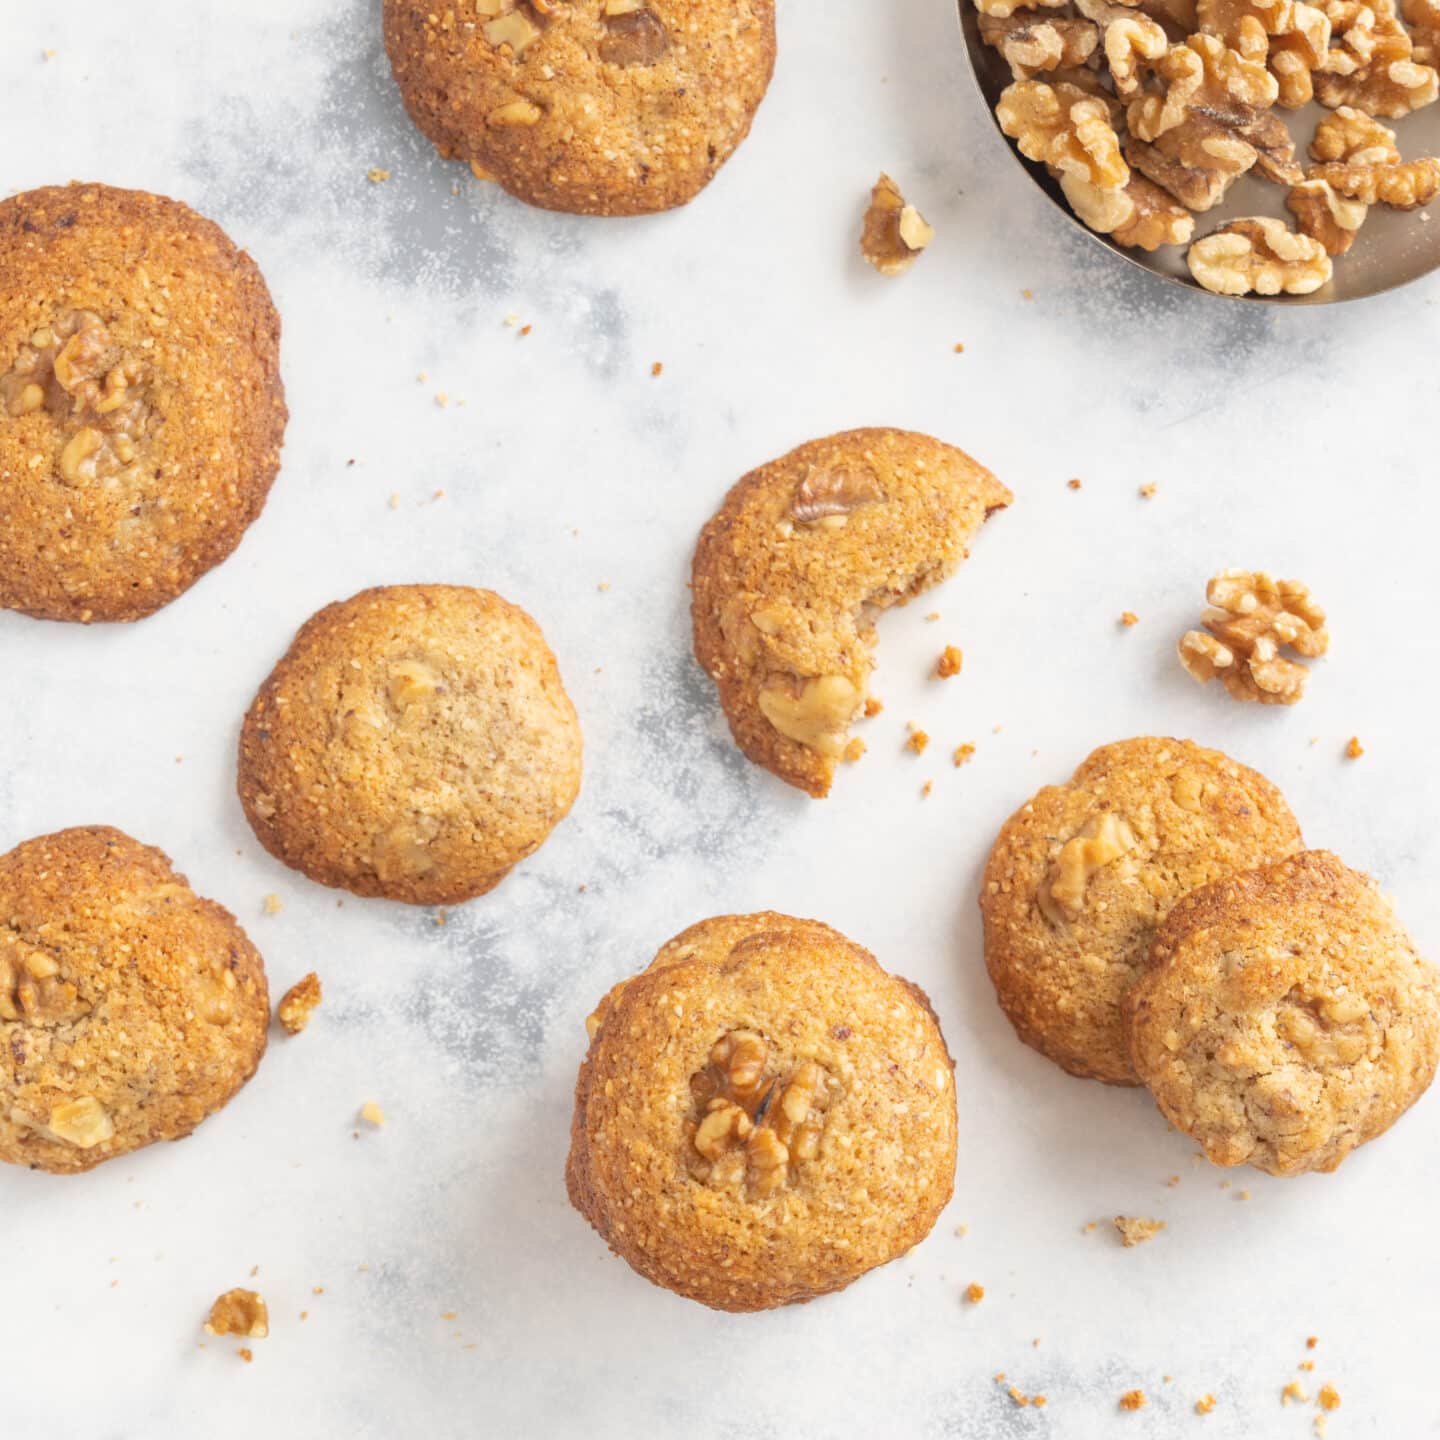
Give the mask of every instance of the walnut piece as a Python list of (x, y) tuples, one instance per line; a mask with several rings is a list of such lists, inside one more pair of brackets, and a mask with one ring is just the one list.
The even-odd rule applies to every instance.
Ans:
[(976, 0), (977, 11), (983, 16), (999, 18), (1008, 18), (1014, 15), (1016, 11), (1027, 11), (1033, 9), (1068, 9), (1069, 0)]
[(1368, 215), (1369, 207), (1365, 203), (1341, 197), (1327, 180), (1308, 179), (1291, 189), (1286, 204), (1295, 215), (1300, 232), (1320, 242), (1332, 257), (1348, 252)]
[(1131, 218), (1111, 232), (1113, 239), (1122, 245), (1152, 251), (1164, 245), (1186, 245), (1193, 237), (1195, 221), (1190, 210), (1179, 204), (1143, 174), (1134, 174), (1124, 193), (1135, 208)]
[(1160, 1220), (1120, 1215), (1114, 1217), (1113, 1223), (1124, 1246), (1130, 1248), (1149, 1241), (1166, 1228), (1166, 1223)]
[(1313, 72), (1323, 64), (1330, 46), (1331, 28), (1329, 17), (1318, 7), (1293, 0), (1200, 0), (1197, 10), (1201, 31), (1219, 37), (1226, 45), (1247, 58), (1266, 63), (1277, 82), (1279, 104), (1298, 109), (1313, 97)]
[(1228, 295), (1261, 294), (1310, 294), (1328, 282), (1333, 274), (1333, 263), (1322, 245), (1311, 237), (1293, 232), (1282, 221), (1264, 216), (1235, 220), (1192, 244), (1186, 256), (1191, 273), (1200, 285), (1213, 293)]
[(980, 34), (985, 43), (997, 50), (1010, 65), (1014, 79), (1027, 79), (1039, 72), (1051, 72), (1085, 65), (1100, 44), (1100, 29), (1092, 22), (1082, 18), (1052, 16), (1023, 11), (1004, 18), (982, 14), (979, 19)]
[(706, 1066), (690, 1078), (693, 1113), (686, 1123), (687, 1167), (693, 1178), (714, 1188), (742, 1190), (750, 1200), (765, 1200), (795, 1182), (798, 1168), (818, 1153), (827, 1112), (839, 1088), (819, 1063), (803, 1059), (786, 1078), (770, 1072), (771, 1045), (755, 1031), (737, 1030), (724, 1035), (711, 1049)]
[(797, 485), (790, 507), (790, 517), (795, 523), (809, 524), (839, 521), (842, 525), (849, 514), (862, 506), (883, 501), (885, 497), (873, 475), (868, 472), (845, 469), (817, 468), (809, 471)]
[(1382, 204), (1392, 208), (1407, 210), (1427, 205), (1440, 194), (1440, 160), (1427, 157), (1413, 161), (1380, 165), (1331, 162), (1311, 167), (1307, 173), (1307, 179), (1326, 183), (1342, 195), (1366, 205)]
[(206, 1333), (213, 1336), (233, 1335), (245, 1338), (266, 1338), (268, 1334), (268, 1308), (263, 1298), (255, 1291), (236, 1287), (224, 1293), (213, 1302), (203, 1328)]
[(542, 34), (540, 27), (522, 9), (510, 8), (482, 26), (482, 30), (486, 41), (496, 49), (506, 45), (515, 59), (520, 59), (524, 53)]
[(1019, 81), (1005, 88), (995, 110), (1004, 133), (1015, 140), (1023, 156), (1046, 165), (1058, 176), (1071, 175), (1103, 190), (1120, 190), (1129, 182), (1129, 170), (1121, 154), (1119, 138), (1106, 102), (1064, 82), (1053, 85), (1038, 81)]
[(284, 1029), (291, 1035), (298, 1034), (306, 1028), (313, 1012), (322, 1001), (322, 988), (316, 972), (310, 972), (288, 989), (277, 1007), (277, 1016)]
[(807, 678), (783, 677), (773, 680), (759, 691), (757, 702), (766, 719), (780, 734), (825, 756), (837, 758), (844, 752), (847, 728), (861, 707), (863, 695), (848, 678), (833, 675)]
[(433, 667), (420, 660), (404, 660), (393, 663), (389, 668), (387, 678), (387, 693), (392, 704), (402, 711), (415, 704), (428, 700), (444, 689), (440, 676)]
[(1235, 180), (1255, 166), (1259, 156), (1256, 148), (1227, 126), (1203, 113), (1194, 113), (1177, 126), (1163, 131), (1153, 143), (1132, 139), (1126, 143), (1126, 157), (1136, 170), (1195, 212), (1204, 212), (1219, 203)]
[(1201, 616), (1204, 631), (1189, 631), (1179, 642), (1180, 659), (1188, 672), (1203, 685), (1218, 675), (1233, 698), (1267, 704), (1293, 704), (1301, 698), (1309, 675), (1305, 666), (1280, 654), (1282, 647), (1307, 660), (1324, 656), (1330, 643), (1323, 610), (1313, 599), (1307, 586), (1295, 580), (1277, 580), (1266, 573), (1230, 569), (1213, 577), (1206, 588), (1208, 607)]
[(1329, 107), (1351, 106), (1373, 116), (1400, 118), (1440, 99), (1440, 74), (1430, 65), (1415, 62), (1413, 42), (1396, 15), (1393, 0), (1326, 0), (1325, 9), (1332, 26), (1332, 36), (1340, 42), (1328, 51), (1321, 74), (1315, 80), (1315, 97)]
[(105, 1107), (93, 1097), (85, 1095), (52, 1107), (47, 1124), (40, 1128), (53, 1139), (87, 1150), (111, 1138), (114, 1133), (114, 1125)]
[(1195, 112), (1222, 123), (1247, 123), (1278, 99), (1278, 83), (1263, 63), (1229, 48), (1219, 37), (1196, 33), (1155, 62), (1153, 72), (1165, 85), (1162, 93), (1140, 95), (1128, 107), (1128, 123), (1133, 136), (1151, 143), (1167, 130), (1177, 127)]
[(27, 945), (11, 932), (0, 930), (0, 1020), (43, 1026), (62, 1024), (88, 1013), (90, 1007), (82, 1002), (74, 985), (62, 979), (58, 962), (46, 951)]
[(1144, 15), (1125, 13), (1106, 26), (1104, 36), (1104, 51), (1117, 94), (1124, 96), (1133, 95), (1140, 87), (1142, 66), (1159, 59), (1169, 51), (1169, 40), (1164, 28), (1156, 21)]
[(1416, 63), (1435, 67), (1440, 59), (1440, 0), (1403, 0), (1402, 8), (1405, 20), (1409, 26), (1413, 49), (1412, 57)]
[(1359, 165), (1398, 164), (1401, 159), (1396, 133), (1373, 118), (1352, 107), (1344, 106), (1319, 121), (1309, 149), (1312, 157), (1319, 162), (1343, 161)]
[(915, 207), (906, 203), (899, 189), (890, 177), (882, 172), (872, 189), (870, 202), (865, 214), (860, 243), (862, 255), (881, 274), (891, 276), (906, 272), (933, 238), (934, 232)]
[(1083, 910), (1085, 893), (1090, 877), (1098, 870), (1120, 858), (1137, 844), (1137, 838), (1127, 821), (1113, 812), (1106, 812), (1091, 821), (1063, 845), (1039, 887), (1036, 897), (1038, 907), (1049, 922), (1058, 926), (1078, 918)]
[(663, 24), (651, 10), (638, 6), (618, 13), (607, 10), (603, 34), (597, 47), (600, 60), (623, 67), (650, 66), (661, 60), (670, 48), (669, 36)]

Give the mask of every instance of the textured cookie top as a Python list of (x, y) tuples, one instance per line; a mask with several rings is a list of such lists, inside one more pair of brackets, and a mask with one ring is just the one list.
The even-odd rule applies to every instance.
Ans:
[(1432, 1082), (1440, 1049), (1440, 974), (1422, 958), (1375, 883), (1324, 851), (1305, 852), (1198, 889), (1175, 906), (1155, 938), (1151, 965), (1126, 1002), (1135, 1068), (1172, 1124), (1197, 1140), (1213, 1162), (1224, 1165), (1250, 1164), (1275, 1175), (1334, 1170), (1353, 1149), (1387, 1130)]
[(664, 210), (688, 202), (705, 186), (746, 135), (774, 68), (774, 0), (465, 0), (454, 6), (435, 6), (427, 0), (384, 0), (384, 35), (392, 69), (412, 120), (446, 157), (458, 157), (529, 204), (581, 214), (622, 215)]
[(181, 1138), (226, 1102), (254, 1072), (265, 1049), (269, 1000), (262, 959), (233, 917), (219, 905), (195, 895), (164, 854), (108, 827), (85, 827), (32, 839), (0, 858), (0, 1160), (57, 1172), (81, 1171), (155, 1141)]
[(167, 604), (231, 552), (262, 507), (277, 470), (286, 412), (278, 369), (279, 322), (258, 268), (217, 226), (172, 199), (93, 184), (34, 190), (0, 201), (0, 532), (0, 607), (59, 620), (135, 620)]
[(905, 601), (951, 574), (965, 556), (970, 539), (989, 514), (1011, 503), (1010, 491), (962, 451), (924, 435), (889, 429), (861, 429), (813, 441), (741, 478), (701, 533), (693, 564), (692, 612), (696, 658), (716, 682), (733, 735), (747, 757), (817, 798), (828, 793), (836, 763), (845, 751), (848, 726), (864, 706), (878, 611)]
[(447, 585), (407, 585), (371, 589), (325, 608), (307, 621), (248, 709), (240, 741), (239, 794), (255, 833), (272, 854), (321, 883), (421, 904), (456, 903), (492, 889), (512, 866), (535, 850), (569, 810), (579, 790), (582, 740), (577, 718), (541, 629), (524, 611), (489, 591)]
[(567, 1177), (571, 1198), (616, 1252), (652, 1282), (722, 1310), (754, 1310), (800, 1301), (844, 1287), (866, 1271), (905, 1252), (926, 1235), (951, 1194), (957, 1142), (953, 1066), (929, 1003), (916, 987), (884, 971), (869, 953), (822, 923), (765, 913), (707, 919), (668, 942), (647, 970), (611, 990), (591, 1018), (592, 1044), (580, 1072)]
[(1280, 792), (1263, 776), (1219, 752), (1182, 740), (1145, 737), (1114, 743), (1094, 750), (1065, 785), (1044, 788), (1002, 826), (987, 863), (981, 887), (986, 963), (1002, 1007), (1022, 1040), (1076, 1075), (1118, 1084), (1136, 1084), (1122, 1020), (1121, 1000), (1145, 964), (1155, 929), (1173, 904), (1189, 890), (1233, 872), (1295, 852), (1302, 844), (1299, 827)]

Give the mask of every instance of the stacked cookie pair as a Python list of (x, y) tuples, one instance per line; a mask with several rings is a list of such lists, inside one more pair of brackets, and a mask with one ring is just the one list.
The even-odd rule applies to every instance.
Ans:
[(1374, 882), (1324, 851), (1306, 851), (1298, 824), (1280, 792), (1266, 778), (1220, 753), (1182, 740), (1144, 738), (1108, 745), (1091, 754), (1067, 784), (1042, 789), (1002, 827), (985, 870), (981, 894), (986, 963), (1002, 1008), (1023, 1041), (1075, 1075), (1119, 1085), (1148, 1085), (1165, 1117), (1221, 1165), (1250, 1164), (1278, 1176), (1335, 1169), (1354, 1148), (1386, 1131), (1430, 1085), (1440, 1053), (1440, 985)]

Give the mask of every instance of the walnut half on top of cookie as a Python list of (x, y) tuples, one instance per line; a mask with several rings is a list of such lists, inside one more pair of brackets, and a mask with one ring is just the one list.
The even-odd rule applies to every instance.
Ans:
[(1043, 788), (1005, 823), (994, 844), (982, 880), (980, 903), (984, 925), (985, 961), (1000, 1004), (1020, 1039), (1074, 1075), (1125, 1085), (1137, 1084), (1123, 1024), (1122, 1001), (1146, 962), (1155, 929), (1173, 904), (1194, 887), (1301, 849), (1301, 832), (1281, 793), (1263, 776), (1223, 754), (1185, 740), (1144, 737), (1110, 744), (1094, 751), (1065, 784)]
[(692, 613), (696, 658), (715, 681), (733, 736), (748, 758), (816, 798), (827, 795), (837, 760), (846, 754), (848, 727), (865, 706), (877, 614), (947, 578), (966, 556), (968, 543), (989, 515), (1011, 503), (1011, 491), (965, 453), (928, 436), (892, 429), (854, 430), (807, 443), (740, 479), (702, 531), (693, 561)]
[(1422, 1095), (1433, 1079), (1440, 1050), (1440, 972), (1422, 958), (1376, 883), (1322, 850), (1298, 854), (1198, 889), (1177, 904), (1156, 934), (1149, 967), (1125, 1003), (1134, 1065), (1168, 1121), (1200, 1143), (1210, 1161), (1227, 1166), (1247, 1163), (1277, 1176), (1335, 1169), (1353, 1149), (1383, 1133)]
[(578, 720), (541, 629), (527, 613), (489, 591), (447, 585), (405, 585), (373, 588), (320, 611), (303, 626), (246, 713), (240, 742), (238, 788), (248, 818), (262, 844), (277, 858), (324, 884), (418, 904), (451, 904), (484, 894), (540, 845), (569, 810), (580, 788), (582, 743)]
[(706, 919), (669, 941), (646, 970), (612, 988), (586, 1023), (592, 1040), (578, 1077), (566, 1180), (571, 1201), (619, 1256), (653, 1283), (720, 1310), (752, 1311), (801, 1302), (843, 1287), (910, 1249), (927, 1235), (952, 1193), (956, 1151), (956, 1106), (952, 1062), (929, 1002), (916, 986), (885, 971), (870, 953), (822, 923), (767, 913)]
[(137, 620), (169, 603), (230, 554), (263, 507), (277, 469), (287, 415), (278, 365), (279, 321), (257, 265), (214, 224), (175, 199), (88, 183), (38, 189), (0, 200), (0, 537), (0, 606), (42, 618), (80, 622)]
[(384, 0), (384, 40), (394, 76), (411, 119), (445, 157), (466, 160), (479, 178), (491, 179), (528, 204), (582, 215), (632, 215), (684, 205), (703, 189), (746, 136), (770, 81), (775, 59), (774, 0), (472, 0), (441, 7), (428, 0)]

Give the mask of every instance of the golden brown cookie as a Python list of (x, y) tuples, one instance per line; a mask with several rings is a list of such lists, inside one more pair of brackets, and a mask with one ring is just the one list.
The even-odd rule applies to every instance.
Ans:
[(867, 1271), (908, 1251), (927, 1235), (952, 1192), (957, 1143), (953, 1065), (930, 1004), (918, 987), (883, 970), (870, 953), (823, 924), (769, 912), (704, 920), (665, 944), (648, 969), (611, 989), (587, 1023), (592, 1039), (577, 1082), (567, 1185), (572, 1202), (620, 1257), (651, 1282), (721, 1310), (750, 1311), (799, 1302), (845, 1287)]
[(278, 367), (279, 322), (260, 271), (217, 226), (175, 200), (93, 183), (34, 190), (0, 201), (0, 535), (0, 606), (50, 620), (125, 621), (141, 618), (167, 604), (230, 554), (261, 509), (276, 473), (287, 414)]
[(480, 178), (496, 180), (506, 191), (535, 206), (580, 214), (629, 215), (670, 209), (694, 199), (743, 140), (769, 84), (775, 61), (774, 0), (470, 0), (456, 7), (435, 6), (430, 0), (384, 0), (384, 39), (393, 72), (410, 117), (444, 157), (465, 160)]
[(154, 1142), (182, 1138), (226, 1103), (255, 1072), (266, 1046), (268, 995), (262, 959), (230, 912), (195, 894), (163, 853), (106, 826), (74, 828), (25, 842), (0, 857), (0, 1160), (58, 1173), (80, 1172)]
[(1145, 964), (1156, 927), (1177, 899), (1197, 886), (1300, 849), (1300, 829), (1279, 791), (1262, 776), (1219, 752), (1182, 740), (1147, 737), (1112, 743), (1093, 752), (1065, 785), (1043, 788), (1005, 823), (992, 849), (980, 887), (986, 963), (1001, 1006), (1022, 1040), (1075, 1075), (1121, 1085), (1136, 1085), (1122, 1020), (1122, 999)]
[(270, 854), (322, 884), (418, 904), (456, 903), (488, 892), (540, 845), (568, 811), (580, 789), (582, 738), (576, 714), (539, 626), (524, 611), (489, 591), (446, 585), (405, 585), (370, 589), (323, 609), (306, 622), (246, 713), (239, 750), (239, 794), (254, 831)]
[(1135, 1068), (1169, 1122), (1199, 1142), (1211, 1162), (1228, 1166), (1247, 1163), (1277, 1176), (1335, 1169), (1352, 1150), (1383, 1133), (1422, 1095), (1433, 1079), (1440, 1050), (1440, 973), (1422, 958), (1375, 882), (1324, 851), (1310, 851), (1204, 886), (1177, 903), (1155, 937), (1150, 966), (1125, 1002)]
[(969, 541), (989, 514), (1010, 504), (1011, 492), (962, 451), (927, 436), (884, 428), (849, 431), (805, 444), (740, 479), (701, 534), (693, 562), (692, 611), (696, 657), (716, 683), (735, 741), (750, 759), (817, 798), (827, 795), (837, 761), (860, 742), (847, 740), (848, 727), (865, 706), (877, 612), (907, 600), (950, 575), (966, 555)]

